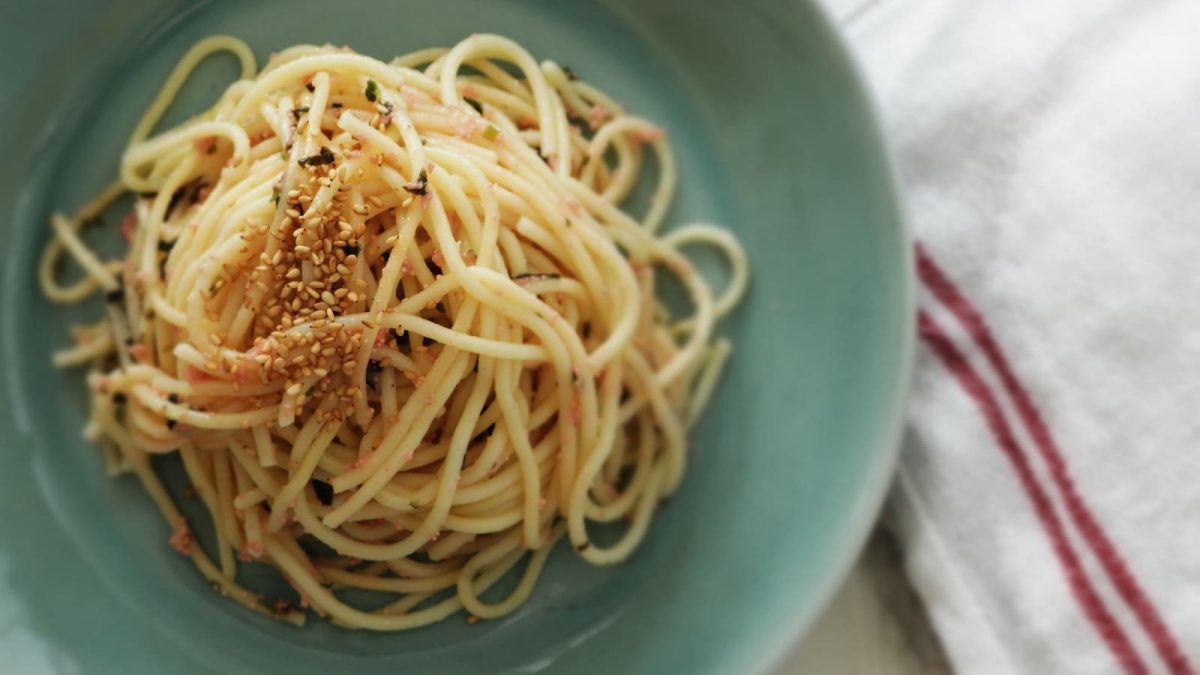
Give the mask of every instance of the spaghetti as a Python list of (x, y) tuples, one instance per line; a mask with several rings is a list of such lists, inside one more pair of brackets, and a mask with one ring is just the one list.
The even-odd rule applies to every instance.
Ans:
[[(685, 432), (708, 400), (730, 348), (712, 337), (714, 322), (737, 303), (747, 283), (747, 262), (734, 237), (709, 225), (691, 225), (657, 236), (674, 190), (675, 167), (663, 132), (552, 61), (537, 63), (519, 44), (495, 35), (473, 35), (449, 49), (426, 49), (386, 63), (342, 49), (299, 45), (274, 55), (260, 73), (246, 44), (223, 35), (202, 40), (187, 53), (136, 126), (121, 162), (120, 180), (71, 217), (55, 214), (39, 274), (47, 298), (69, 304), (103, 291), (107, 319), (74, 329), (78, 345), (54, 356), (58, 366), (90, 364), (91, 418), (84, 435), (102, 445), (110, 473), (136, 473), (174, 532), (169, 540), (220, 591), (255, 611), (302, 624), (306, 607), (341, 626), (399, 631), (435, 622), (465, 607), (472, 619), (502, 617), (527, 599), (554, 543), (565, 536), (579, 556), (599, 566), (624, 560), (644, 536), (658, 501), (676, 489), (685, 468)], [(154, 127), (198, 63), (220, 50), (238, 57), (243, 74), (205, 114), (153, 136)], [(215, 556), (206, 552), (148, 460), (152, 454), (177, 454), (213, 525)], [(104, 262), (80, 240), (79, 229), (126, 191), (139, 195), (122, 228), (129, 247), (124, 260)], [(238, 560), (272, 564), (296, 591), (300, 604), (268, 601), (237, 582)], [(690, 244), (716, 246), (730, 260), (730, 284), (718, 299), (679, 249)], [(655, 269), (674, 274), (689, 292), (691, 316), (674, 320), (656, 295)], [(645, 215), (638, 220), (620, 208), (642, 177), (648, 150), (656, 157), (658, 180)], [(86, 272), (80, 281), (64, 286), (55, 274), (64, 252)], [(483, 599), (484, 593), (524, 562), (514, 589), (500, 600)], [(628, 520), (617, 541), (603, 546), (594, 537), (595, 524)]]

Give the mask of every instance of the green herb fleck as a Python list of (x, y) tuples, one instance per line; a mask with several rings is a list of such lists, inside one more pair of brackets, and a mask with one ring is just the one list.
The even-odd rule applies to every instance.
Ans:
[(315, 494), (318, 500), (322, 505), (331, 506), (333, 501), (334, 493), (332, 486), (327, 482), (317, 479), (312, 479), (310, 482), (313, 488)]
[(372, 79), (369, 79), (366, 86), (365, 95), (368, 101), (373, 102), (377, 102), (379, 95), (379, 86), (377, 82)]
[(335, 160), (335, 156), (328, 147), (322, 146), (319, 153), (317, 154), (302, 158), (297, 162), (302, 166), (315, 166), (332, 164)]
[(405, 190), (415, 195), (419, 195), (423, 196), (427, 194), (428, 182), (427, 172), (423, 168), (420, 172), (416, 181), (409, 183), (404, 186)]
[(367, 385), (373, 389), (377, 387), (377, 381), (379, 373), (383, 372), (383, 367), (381, 363), (375, 360), (369, 360), (368, 363), (365, 374), (365, 380)]
[(486, 140), (490, 141), (494, 141), (498, 138), (499, 134), (499, 130), (493, 125), (489, 125), (483, 132), (483, 136)]

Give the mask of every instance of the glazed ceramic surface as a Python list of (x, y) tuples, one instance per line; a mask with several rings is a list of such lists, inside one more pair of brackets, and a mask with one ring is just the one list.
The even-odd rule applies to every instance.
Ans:
[[(588, 2), (449, 0), (313, 0), (207, 3), (45, 0), (5, 4), (0, 19), (0, 348), (0, 673), (407, 673), (736, 674), (764, 672), (820, 609), (858, 550), (890, 477), (910, 356), (912, 321), (908, 248), (879, 133), (852, 67), (822, 14), (804, 1), (759, 0), (737, 3), (631, 0)], [(223, 32), (248, 40), (259, 56), (301, 42), (344, 44), (380, 58), (456, 41), (473, 32), (497, 32), (516, 38), (540, 58), (554, 58), (668, 130), (678, 156), (682, 188), (667, 222), (710, 221), (728, 227), (743, 241), (753, 265), (750, 294), (720, 330), (736, 344), (729, 368), (705, 418), (692, 434), (691, 463), (681, 490), (661, 509), (643, 546), (623, 565), (594, 569), (563, 548), (555, 552), (530, 601), (510, 617), (469, 625), (462, 615), (414, 632), (390, 634), (347, 631), (314, 619), (301, 630), (254, 615), (213, 593), (187, 560), (167, 547), (167, 528), (133, 477), (106, 479), (98, 450), (80, 437), (87, 409), (80, 372), (54, 370), (49, 354), (66, 343), (68, 323), (100, 316), (100, 301), (72, 308), (51, 305), (40, 296), (34, 273), (52, 209), (72, 210), (114, 176), (120, 151), (137, 117), (174, 63), (195, 39)], [(236, 73), (232, 58), (215, 58), (201, 67), (168, 117), (170, 124), (204, 108)], [(112, 221), (91, 233), (98, 245), (115, 252)], [(720, 283), (719, 261), (700, 255), (700, 265)], [(177, 478), (179, 469), (164, 461), (162, 471)]]

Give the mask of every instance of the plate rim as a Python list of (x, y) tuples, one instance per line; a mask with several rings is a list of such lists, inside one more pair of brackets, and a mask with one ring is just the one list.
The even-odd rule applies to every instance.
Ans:
[[(831, 540), (831, 548), (838, 547), (823, 575), (813, 586), (819, 589), (811, 595), (816, 598), (805, 611), (774, 618), (769, 623), (777, 628), (763, 639), (764, 646), (742, 659), (742, 663), (753, 664), (746, 672), (750, 675), (770, 675), (785, 665), (785, 659), (801, 642), (831, 605), (836, 594), (845, 583), (865, 548), (869, 536), (879, 519), (899, 465), (899, 455), (907, 420), (907, 411), (915, 371), (917, 295), (913, 229), (906, 208), (897, 166), (896, 153), (884, 129), (882, 107), (861, 63), (826, 3), (819, 0), (803, 0), (811, 9), (812, 15), (846, 68), (846, 76), (859, 97), (866, 117), (865, 131), (872, 138), (885, 179), (884, 193), (901, 246), (899, 253), (903, 279), (898, 292), (902, 309), (900, 344), (896, 352), (898, 359), (894, 391), (885, 424), (881, 424), (877, 449), (871, 453), (874, 459), (860, 481), (851, 515)], [(800, 606), (803, 593), (797, 589), (778, 603), (777, 607)], [(740, 648), (744, 653), (748, 646), (744, 641)]]
[[(850, 574), (882, 509), (897, 467), (915, 365), (916, 349), (916, 280), (911, 222), (907, 216), (893, 148), (884, 130), (880, 106), (861, 65), (826, 4), (818, 0), (803, 0), (816, 29), (823, 35), (831, 55), (840, 60), (846, 82), (858, 100), (865, 122), (860, 126), (874, 156), (867, 160), (878, 167), (882, 176), (881, 209), (889, 216), (879, 220), (887, 235), (897, 234), (900, 251), (888, 251), (889, 262), (899, 265), (902, 277), (897, 282), (895, 307), (902, 312), (894, 327), (900, 331), (895, 349), (886, 354), (895, 388), (879, 397), (886, 402), (871, 442), (875, 447), (865, 449), (864, 470), (856, 477), (854, 495), (846, 501), (847, 514), (826, 542), (831, 554), (808, 583), (783, 585), (772, 612), (761, 614), (757, 622), (764, 629), (757, 640), (744, 640), (733, 646), (724, 662), (740, 666), (749, 675), (768, 675), (784, 665), (784, 659), (815, 624)], [(0, 429), (21, 430), (14, 404), (20, 393), (12, 388), (14, 377), (6, 377), (0, 390), (0, 416)], [(14, 341), (7, 338), (7, 330), (0, 333), (0, 359), (16, 355)], [(0, 293), (0, 305), (16, 290), (14, 284)], [(13, 280), (11, 274), (0, 274), (0, 279)], [(13, 196), (20, 199), (19, 188)]]

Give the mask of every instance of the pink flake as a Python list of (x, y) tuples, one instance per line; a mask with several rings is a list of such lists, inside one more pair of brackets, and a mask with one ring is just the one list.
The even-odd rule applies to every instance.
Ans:
[(122, 219), (119, 230), (121, 237), (127, 242), (132, 242), (137, 226), (137, 218), (135, 212), (130, 212)]
[(654, 127), (656, 128), (640, 129), (634, 133), (634, 138), (639, 141), (645, 143), (653, 142), (661, 139), (665, 137), (665, 132), (660, 128)]
[(612, 117), (612, 113), (607, 107), (600, 105), (593, 105), (587, 113), (587, 120), (592, 129), (596, 129)]
[(144, 343), (136, 343), (129, 347), (130, 356), (138, 363), (150, 363), (150, 350)]
[(188, 526), (184, 524), (174, 531), (169, 540), (170, 546), (183, 555), (190, 555), (190, 549), (194, 540)]

